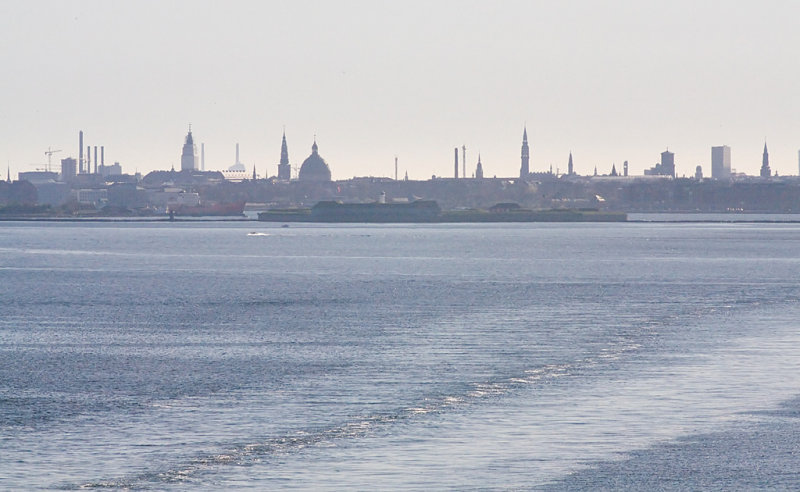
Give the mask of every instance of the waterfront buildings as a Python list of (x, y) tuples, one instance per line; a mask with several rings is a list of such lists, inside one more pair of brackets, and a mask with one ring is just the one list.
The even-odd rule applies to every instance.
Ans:
[(667, 150), (661, 153), (661, 162), (657, 164), (653, 167), (644, 171), (644, 175), (670, 176), (675, 177), (674, 153)]
[(730, 147), (726, 145), (712, 147), (711, 164), (711, 177), (715, 179), (726, 179), (731, 177), (731, 151)]

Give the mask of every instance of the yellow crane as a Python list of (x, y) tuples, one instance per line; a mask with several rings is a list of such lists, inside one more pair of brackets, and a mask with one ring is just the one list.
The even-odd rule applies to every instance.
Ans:
[(47, 164), (47, 168), (46, 171), (51, 171), (51, 158), (54, 153), (57, 153), (62, 151), (60, 150), (52, 150), (49, 146), (48, 149), (45, 153), (45, 155), (47, 155), (48, 160)]

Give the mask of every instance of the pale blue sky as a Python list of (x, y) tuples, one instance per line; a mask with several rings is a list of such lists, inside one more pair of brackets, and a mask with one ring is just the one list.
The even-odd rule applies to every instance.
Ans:
[(522, 126), (527, 123), (534, 171), (565, 167), (571, 149), (578, 173), (589, 174), (596, 165), (602, 174), (627, 159), (634, 175), (653, 165), (666, 147), (675, 152), (677, 173), (691, 175), (698, 164), (710, 175), (710, 146), (730, 144), (734, 169), (757, 175), (766, 136), (773, 171), (797, 175), (800, 140), (800, 2), (796, 1), (498, 1), (70, 1), (5, 1), (0, 2), (0, 56), (2, 99), (0, 157), (13, 173), (43, 166), (47, 147), (63, 150), (53, 160), (77, 154), (77, 131), (85, 131), (85, 145), (106, 146), (106, 164), (119, 160), (127, 172), (179, 167), (181, 146), (190, 122), (197, 142), (205, 142), (207, 169), (223, 169), (233, 164), (235, 142), (241, 143), (241, 160), (260, 174), (276, 175), (282, 129), (285, 125), (292, 165), (299, 165), (309, 153), (314, 134), (336, 180), (356, 176), (393, 176), (395, 154), (399, 159), (400, 176), (407, 170), (412, 180), (451, 175), (453, 147), (467, 145), (468, 173), (472, 173), (480, 150), (486, 175), (518, 175)]

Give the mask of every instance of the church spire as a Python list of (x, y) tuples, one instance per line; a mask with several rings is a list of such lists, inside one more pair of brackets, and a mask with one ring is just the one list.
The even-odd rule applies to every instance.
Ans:
[(523, 134), (523, 139), (521, 153), (521, 161), (520, 178), (526, 178), (530, 172), (529, 163), (529, 148), (527, 134), (527, 129), (525, 124)]
[(760, 177), (770, 177), (771, 171), (769, 164), (769, 159), (766, 140), (765, 141), (762, 159), (762, 164), (760, 172)]
[(289, 164), (288, 151), (287, 143), (286, 141), (285, 130), (282, 137), (281, 149), (280, 162), (278, 162), (282, 165)]
[(280, 160), (278, 168), (278, 179), (288, 181), (291, 179), (291, 167), (289, 163), (288, 150), (286, 139), (285, 130), (284, 130), (282, 139)]
[(574, 171), (573, 166), (573, 159), (571, 151), (570, 151), (569, 155), (568, 166), (568, 175), (572, 175)]

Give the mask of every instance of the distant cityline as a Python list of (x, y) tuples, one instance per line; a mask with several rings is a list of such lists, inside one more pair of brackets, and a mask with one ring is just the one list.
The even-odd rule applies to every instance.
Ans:
[[(313, 141), (312, 151), (299, 168), (293, 168), (289, 162), (287, 140), (284, 132), (281, 143), (280, 159), (273, 179), (288, 181), (295, 179), (301, 181), (331, 181), (330, 167), (319, 153), (315, 137)], [(97, 146), (92, 147), (88, 145), (84, 147), (84, 132), (79, 130), (78, 159), (68, 158), (61, 160), (61, 180), (80, 174), (121, 175), (122, 171), (119, 162), (105, 166), (105, 146)], [(576, 176), (572, 152), (568, 154), (567, 173), (562, 173), (552, 168), (546, 171), (532, 172), (530, 166), (530, 149), (526, 125), (523, 129), (519, 178), (530, 179), (544, 175), (567, 176)], [(736, 173), (731, 166), (731, 148), (726, 145), (711, 147), (711, 179), (725, 179), (738, 176), (745, 177), (745, 173)], [(205, 171), (205, 148), (202, 142), (199, 156), (190, 125), (181, 152), (180, 171)], [(645, 176), (667, 176), (676, 177), (675, 166), (675, 154), (667, 149), (661, 153), (661, 161), (643, 172)], [(467, 179), (466, 146), (454, 148), (454, 179)], [(249, 178), (246, 167), (239, 160), (239, 146), (237, 142), (235, 163), (226, 170), (221, 171), (226, 178), (237, 180)], [(759, 177), (773, 176), (770, 166), (767, 145), (765, 141)], [(602, 175), (613, 177), (629, 177), (628, 161), (623, 161), (622, 168), (619, 172), (613, 162), (609, 173)], [(479, 153), (472, 178), (484, 179), (485, 170)], [(695, 170), (694, 178), (704, 178), (702, 166), (698, 165)], [(61, 150), (48, 150), (48, 173), (50, 170), (50, 157)], [(257, 171), (254, 165), (252, 179), (258, 179)], [(397, 159), (395, 158), (395, 180), (397, 180)], [(800, 174), (800, 151), (798, 151), (798, 169)], [(599, 176), (596, 165), (593, 176)], [(459, 170), (459, 157), (461, 157), (461, 167)], [(406, 171), (405, 180), (409, 179)]]

